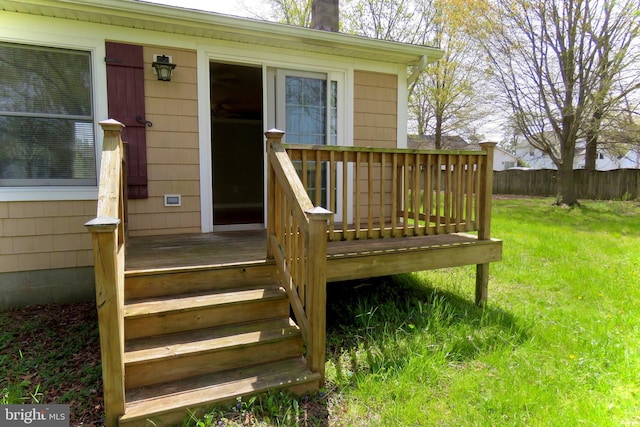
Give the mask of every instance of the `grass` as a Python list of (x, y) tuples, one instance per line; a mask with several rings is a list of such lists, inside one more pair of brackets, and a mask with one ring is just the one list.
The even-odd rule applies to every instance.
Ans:
[[(436, 271), (328, 285), (328, 342), (327, 387), (322, 396), (308, 399), (327, 409), (317, 417), (293, 397), (282, 397), (279, 404), (288, 417), (243, 417), (232, 410), (204, 425), (212, 425), (223, 420), (223, 425), (259, 425), (432, 426), (640, 426), (640, 308), (636, 305), (640, 295), (640, 205), (636, 202), (583, 202), (582, 207), (564, 208), (552, 206), (554, 199), (513, 199), (495, 199), (492, 234), (504, 240), (503, 262), (492, 264), (489, 303), (483, 310), (473, 305), (475, 272), (473, 267)], [(263, 406), (255, 404), (252, 414), (259, 414)]]
[[(489, 304), (482, 309), (473, 305), (475, 272), (473, 267), (427, 272), (328, 285), (328, 344), (326, 388), (319, 395), (295, 397), (277, 393), (241, 402), (232, 407), (215, 409), (205, 417), (186, 419), (185, 426), (239, 425), (440, 426), (640, 426), (640, 294), (640, 203), (583, 201), (581, 208), (552, 207), (553, 199), (495, 199), (492, 235), (504, 240), (503, 261), (491, 265)], [(21, 374), (10, 384), (20, 383)]]

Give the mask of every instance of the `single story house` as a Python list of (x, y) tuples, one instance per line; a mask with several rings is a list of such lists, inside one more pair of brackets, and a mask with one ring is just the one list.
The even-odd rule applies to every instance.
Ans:
[[(407, 149), (407, 96), (409, 84), (427, 64), (440, 58), (441, 50), (128, 0), (0, 0), (0, 307), (96, 299), (107, 426), (173, 425), (214, 405), (274, 389), (285, 389), (300, 394), (317, 391), (324, 380), (326, 345), (326, 283), (474, 264), (476, 304), (487, 302), (490, 263), (502, 259), (502, 242), (490, 236), (494, 143), (481, 144), (481, 150), (439, 151)], [(314, 2), (316, 28), (337, 28), (337, 0)]]
[[(525, 139), (520, 139), (515, 147), (515, 155), (518, 160), (532, 169), (558, 169), (548, 154), (532, 146)], [(617, 147), (608, 147), (601, 145), (597, 149), (596, 170), (603, 171), (624, 168), (630, 166), (625, 166), (622, 155)], [(579, 140), (576, 144), (576, 151), (574, 156), (573, 165), (573, 169), (583, 169), (585, 165), (586, 149), (586, 144), (584, 140)]]
[[(129, 0), (1, 0), (0, 5), (0, 59), (0, 249), (0, 307), (93, 299), (93, 262), (90, 237), (83, 225), (95, 215), (102, 134), (97, 122), (114, 117), (125, 125), (122, 138), (128, 143), (128, 235), (135, 236), (186, 233), (207, 233), (216, 230), (264, 227), (266, 186), (264, 130), (277, 127), (287, 132), (284, 141), (362, 147), (402, 147), (406, 144), (407, 86), (410, 74), (441, 56), (440, 50), (329, 32)], [(322, 129), (311, 129), (313, 125), (299, 120), (304, 109), (327, 115)], [(165, 59), (175, 65), (170, 81), (159, 80), (152, 63)], [(295, 96), (305, 100), (293, 106), (290, 101)]]

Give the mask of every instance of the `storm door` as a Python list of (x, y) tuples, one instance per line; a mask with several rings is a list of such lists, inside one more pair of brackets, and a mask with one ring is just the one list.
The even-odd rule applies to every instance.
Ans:
[(262, 68), (242, 65), (219, 63), (210, 63), (212, 159), (213, 213), (213, 226), (264, 224), (264, 164), (263, 105)]

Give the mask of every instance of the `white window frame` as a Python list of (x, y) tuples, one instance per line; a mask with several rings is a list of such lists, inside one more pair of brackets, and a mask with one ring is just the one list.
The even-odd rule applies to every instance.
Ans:
[[(276, 127), (283, 130), (287, 123), (280, 123), (285, 120), (285, 99), (286, 77), (290, 76), (317, 79), (324, 79), (327, 83), (326, 100), (327, 109), (326, 140), (324, 145), (331, 145), (330, 125), (330, 84), (335, 81), (337, 85), (336, 140), (336, 146), (346, 146), (344, 137), (345, 131), (343, 127), (345, 122), (344, 105), (343, 98), (345, 95), (344, 84), (344, 77), (341, 73), (297, 70), (278, 68), (275, 71), (275, 119)], [(336, 168), (336, 206), (341, 205), (343, 198), (343, 166), (340, 162)], [(340, 209), (335, 214), (334, 221), (342, 222), (344, 209)], [(353, 202), (349, 202), (347, 208), (347, 217), (352, 218)], [(353, 177), (353, 165), (348, 165), (348, 176)], [(332, 192), (327, 192), (328, 202), (328, 209), (331, 205), (331, 198)], [(330, 178), (329, 174), (327, 174), (325, 186), (329, 189)], [(283, 142), (287, 143), (285, 133)], [(351, 179), (349, 179), (349, 186), (351, 187)], [(350, 187), (349, 194), (353, 194)]]
[(88, 37), (86, 32), (58, 20), (47, 20), (48, 24), (41, 26), (46, 31), (34, 30), (34, 24), (30, 21), (31, 17), (17, 16), (16, 19), (10, 19), (4, 24), (8, 24), (0, 37), (0, 41), (8, 43), (82, 51), (90, 53), (91, 58), (92, 80), (93, 123), (95, 143), (96, 186), (45, 186), (23, 187), (0, 187), (0, 202), (51, 201), (97, 200), (102, 146), (102, 132), (98, 122), (107, 115), (106, 67), (104, 63), (105, 51), (105, 39)]

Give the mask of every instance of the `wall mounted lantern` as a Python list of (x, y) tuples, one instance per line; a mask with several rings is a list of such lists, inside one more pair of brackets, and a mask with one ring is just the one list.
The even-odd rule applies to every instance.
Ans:
[(171, 63), (171, 59), (169, 56), (161, 55), (154, 55), (156, 56), (155, 60), (152, 65), (156, 72), (159, 80), (164, 81), (170, 81), (171, 79), (172, 70), (176, 67), (176, 64)]

